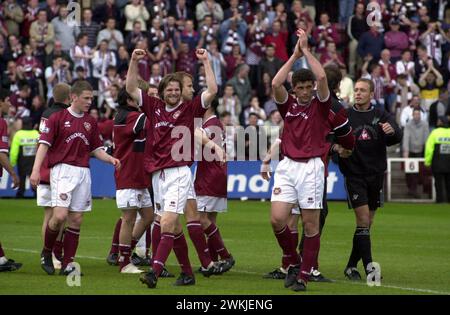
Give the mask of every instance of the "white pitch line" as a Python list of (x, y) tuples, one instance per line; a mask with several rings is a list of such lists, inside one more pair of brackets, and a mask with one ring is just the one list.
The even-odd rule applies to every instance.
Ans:
[[(381, 285), (381, 287), (416, 292), (426, 293), (442, 295), (450, 295), (450, 292), (439, 291), (427, 289), (413, 288), (409, 287), (405, 287), (390, 285)], [(6, 248), (4, 249), (19, 252), (29, 253), (36, 254), (40, 254), (40, 252), (35, 250), (26, 249), (12, 248)], [(368, 286), (362, 282), (355, 282), (340, 280), (330, 279), (334, 282), (364, 286)], [(260, 275), (259, 273), (251, 271), (235, 269), (231, 269), (230, 272), (256, 275)], [(100, 260), (105, 260), (105, 258), (98, 257), (94, 256), (90, 256), (76, 255), (77, 258), (85, 259)], [(178, 266), (176, 265), (169, 265), (172, 266)]]

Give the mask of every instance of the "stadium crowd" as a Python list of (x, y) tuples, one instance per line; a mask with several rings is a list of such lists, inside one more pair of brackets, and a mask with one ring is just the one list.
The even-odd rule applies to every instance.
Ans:
[[(300, 0), (287, 1), (263, 0), (198, 1), (188, 0), (105, 0), (82, 1), (81, 20), (78, 24), (69, 15), (67, 2), (56, 0), (39, 1), (35, 0), (21, 1), (5, 0), (0, 4), (0, 62), (1, 86), (9, 95), (10, 108), (7, 118), (11, 143), (15, 132), (23, 128), (23, 118), (36, 130), (42, 114), (52, 100), (52, 87), (60, 82), (72, 84), (76, 80), (87, 79), (94, 87), (96, 100), (90, 110), (91, 115), (98, 121), (100, 132), (106, 145), (111, 144), (114, 116), (118, 103), (118, 91), (124, 86), (131, 53), (136, 48), (145, 49), (148, 55), (139, 62), (139, 73), (143, 87), (158, 85), (163, 76), (174, 71), (183, 71), (193, 74), (195, 91), (199, 93), (206, 88), (205, 69), (195, 58), (195, 48), (207, 48), (219, 89), (217, 111), (225, 126), (242, 126), (256, 129), (259, 137), (270, 137), (274, 130), (268, 127), (282, 127), (283, 120), (274, 103), (271, 82), (274, 76), (291, 54), (297, 39), (294, 31), (299, 27), (307, 33), (312, 51), (323, 65), (334, 64), (340, 68), (343, 76), (338, 95), (346, 106), (352, 106), (354, 99), (353, 90), (354, 82), (361, 77), (372, 80), (375, 87), (374, 106), (395, 115), (396, 121), (406, 131), (403, 143), (394, 154), (406, 157), (423, 156), (425, 143), (429, 132), (445, 121), (437, 119), (450, 116), (448, 79), (450, 75), (450, 8), (446, 1), (434, 0), (423, 1), (399, 0), (348, 1)], [(227, 133), (227, 151), (232, 152), (235, 147), (236, 134)], [(293, 71), (310, 67), (304, 57), (296, 61)], [(421, 115), (416, 123), (413, 118), (415, 109)], [(381, 9), (371, 13), (369, 5), (375, 5)]]

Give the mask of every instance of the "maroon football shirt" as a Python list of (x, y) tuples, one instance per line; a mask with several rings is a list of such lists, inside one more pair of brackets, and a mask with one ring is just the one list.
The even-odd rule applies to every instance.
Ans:
[[(207, 161), (203, 155), (202, 157), (202, 161), (198, 161), (195, 181), (194, 185), (197, 196), (209, 196), (225, 198), (227, 197), (227, 168), (226, 164), (222, 165), (217, 161)], [(209, 139), (214, 140), (217, 145), (224, 147), (225, 135), (223, 126), (219, 119), (215, 116), (212, 116), (203, 123), (203, 127)], [(216, 134), (220, 129), (220, 135)]]
[(100, 137), (97, 124), (94, 118), (86, 113), (79, 114), (75, 113), (69, 108), (52, 115), (46, 122), (45, 126), (42, 126), (42, 131), (39, 142), (50, 146), (48, 153), (48, 167), (50, 168), (59, 163), (63, 163), (81, 167), (89, 167), (90, 153), (103, 147)]
[(331, 106), (331, 96), (324, 102), (319, 101), (317, 97), (313, 97), (311, 101), (308, 105), (300, 105), (297, 100), (289, 94), (284, 104), (277, 104), (277, 107), (284, 120), (284, 126), (281, 138), (281, 151), (283, 155), (288, 157), (293, 160), (300, 161), (305, 161), (314, 157), (321, 157), (328, 151), (329, 147), (326, 141), (326, 137), (330, 130), (328, 122), (328, 118)]
[[(192, 101), (184, 102), (173, 108), (168, 108), (163, 101), (157, 98), (149, 96), (145, 93), (141, 93), (141, 103), (142, 109), (150, 123), (151, 139), (151, 155), (147, 165), (147, 172), (151, 173), (158, 170), (167, 168), (183, 166), (188, 166), (192, 164), (194, 153), (194, 118), (202, 118), (206, 110), (202, 105), (201, 99), (201, 95), (195, 97)], [(175, 128), (189, 134), (176, 133), (172, 134)], [(182, 152), (185, 147), (190, 147), (189, 152)], [(180, 144), (184, 143), (184, 147)]]
[(128, 108), (120, 108), (114, 119), (113, 139), (114, 147), (114, 157), (121, 161), (121, 169), (115, 171), (116, 189), (142, 189), (147, 188), (150, 184), (149, 176), (145, 173), (143, 159), (144, 161), (144, 152), (146, 144), (146, 137), (144, 128), (146, 119), (144, 114), (129, 106)]
[[(0, 152), (8, 154), (9, 150), (9, 139), (7, 129), (7, 125), (6, 121), (2, 118), (0, 116)], [(0, 178), (1, 178), (3, 170), (3, 168), (0, 164)]]

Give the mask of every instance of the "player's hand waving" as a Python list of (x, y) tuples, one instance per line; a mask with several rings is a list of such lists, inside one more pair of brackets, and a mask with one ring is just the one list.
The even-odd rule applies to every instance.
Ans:
[(138, 61), (145, 57), (147, 53), (146, 52), (145, 50), (141, 49), (135, 49), (132, 54), (131, 59), (135, 61)]
[(386, 135), (393, 135), (395, 132), (394, 128), (387, 122), (383, 123), (380, 122), (379, 124), (383, 131)]

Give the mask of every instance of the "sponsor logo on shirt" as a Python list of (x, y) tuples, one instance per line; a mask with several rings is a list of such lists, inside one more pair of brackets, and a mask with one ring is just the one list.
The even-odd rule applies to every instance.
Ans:
[(80, 132), (76, 133), (75, 133), (71, 135), (66, 139), (66, 143), (68, 143), (76, 138), (81, 138), (87, 146), (88, 144), (89, 146), (89, 142), (85, 135), (82, 133), (78, 133)]
[(87, 132), (88, 131), (89, 132), (91, 128), (91, 124), (88, 122), (84, 122), (84, 124), (83, 124)]
[(363, 129), (362, 133), (361, 134), (358, 138), (358, 140), (370, 140), (372, 139), (370, 135), (369, 134), (366, 129)]
[(159, 117), (160, 115), (160, 109), (159, 108), (155, 110), (155, 112)]
[(70, 121), (67, 121), (64, 123), (64, 127), (69, 128), (71, 127)]
[(296, 114), (289, 112), (287, 112), (286, 117), (296, 117), (300, 116), (304, 118), (306, 121), (309, 118), (307, 114), (303, 112), (300, 112)]
[(7, 143), (9, 142), (9, 140), (8, 136), (2, 136), (1, 140), (2, 138), (2, 142)]

